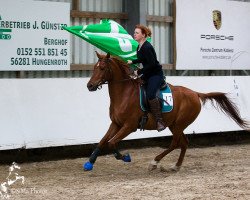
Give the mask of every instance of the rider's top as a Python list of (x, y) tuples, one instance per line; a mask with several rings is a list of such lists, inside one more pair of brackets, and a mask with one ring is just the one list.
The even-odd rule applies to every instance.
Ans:
[(137, 47), (137, 59), (132, 61), (134, 63), (132, 64), (142, 63), (143, 67), (143, 68), (138, 70), (138, 75), (141, 75), (142, 73), (142, 79), (146, 81), (148, 80), (148, 78), (154, 75), (159, 75), (163, 76), (162, 66), (160, 65), (158, 60), (157, 59), (156, 53), (153, 47), (150, 42), (146, 41), (142, 44), (141, 48)]

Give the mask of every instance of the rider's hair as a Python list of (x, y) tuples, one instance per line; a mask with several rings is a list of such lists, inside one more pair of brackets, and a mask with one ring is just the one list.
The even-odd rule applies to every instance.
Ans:
[(134, 27), (137, 28), (141, 30), (142, 34), (145, 34), (145, 37), (151, 37), (152, 33), (150, 29), (147, 27), (143, 25), (139, 24)]

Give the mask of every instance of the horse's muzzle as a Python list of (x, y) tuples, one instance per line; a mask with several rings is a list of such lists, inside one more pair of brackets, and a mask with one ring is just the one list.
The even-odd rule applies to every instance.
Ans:
[(88, 90), (91, 91), (96, 91), (98, 87), (98, 85), (94, 85), (93, 83), (89, 82), (87, 85)]

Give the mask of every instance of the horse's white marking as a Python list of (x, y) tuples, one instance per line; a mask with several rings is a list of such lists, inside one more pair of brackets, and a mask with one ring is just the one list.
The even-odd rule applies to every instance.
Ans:
[(150, 171), (157, 169), (157, 167), (159, 163), (159, 161), (152, 160), (149, 165), (148, 168), (149, 172)]
[(172, 171), (176, 172), (180, 170), (180, 166), (175, 166), (177, 165), (173, 166), (169, 169)]
[(150, 164), (154, 165), (158, 165), (159, 161), (152, 160), (150, 163)]

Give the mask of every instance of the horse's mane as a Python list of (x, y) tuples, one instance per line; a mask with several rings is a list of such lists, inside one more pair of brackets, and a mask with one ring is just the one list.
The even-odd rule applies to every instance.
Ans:
[(129, 65), (119, 58), (114, 56), (112, 56), (112, 58), (116, 63), (119, 67), (125, 76), (128, 78), (129, 76), (132, 72), (129, 66)]
[[(130, 75), (133, 73), (133, 69), (131, 68), (130, 67), (128, 64), (118, 57), (114, 56), (111, 56), (111, 58), (119, 68), (122, 72), (123, 76), (124, 74), (124, 79), (130, 79), (132, 82), (139, 83), (142, 81), (139, 79), (131, 79)], [(104, 58), (107, 56), (105, 55), (99, 55), (103, 58)]]

